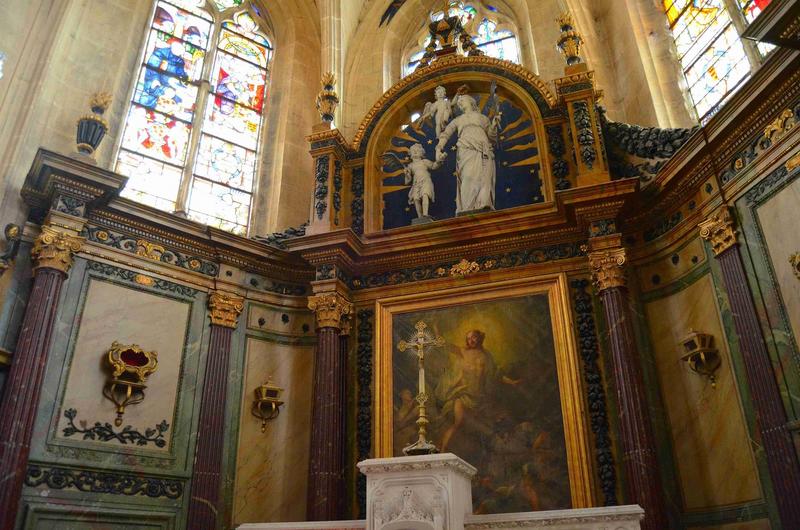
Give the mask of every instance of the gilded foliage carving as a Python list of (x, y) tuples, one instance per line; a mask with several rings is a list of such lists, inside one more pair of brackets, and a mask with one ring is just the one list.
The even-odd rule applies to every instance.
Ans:
[(626, 264), (626, 252), (624, 248), (613, 248), (590, 252), (588, 255), (594, 284), (599, 291), (617, 287), (624, 287), (626, 284), (624, 265)]
[(317, 323), (320, 328), (331, 327), (341, 329), (343, 317), (352, 314), (353, 305), (344, 297), (338, 293), (325, 293), (309, 297), (308, 306), (316, 315)]
[(36, 238), (32, 251), (32, 255), (36, 263), (34, 270), (45, 268), (58, 270), (65, 273), (72, 267), (74, 254), (81, 250), (85, 238), (77, 236), (72, 236), (44, 224), (41, 230), (41, 234)]
[(734, 227), (734, 222), (730, 210), (727, 206), (723, 206), (718, 212), (699, 224), (700, 232), (700, 236), (711, 244), (713, 252), (717, 256), (738, 243), (737, 236), (737, 232)]
[(236, 329), (239, 316), (244, 308), (244, 299), (236, 295), (219, 291), (215, 291), (210, 294), (208, 305), (212, 325), (216, 325)]

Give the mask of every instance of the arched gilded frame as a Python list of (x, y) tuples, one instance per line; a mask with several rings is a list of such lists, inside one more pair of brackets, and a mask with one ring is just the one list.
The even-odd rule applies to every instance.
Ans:
[(179, 213), (199, 222), (242, 235), (247, 233), (257, 181), (259, 152), (273, 47), (263, 28), (267, 26), (259, 7), (249, 0), (157, 0), (154, 5), (141, 62), (119, 146), (115, 170), (130, 177), (123, 196), (163, 210)]
[(530, 122), (531, 141), (535, 160), (525, 160), (532, 170), (536, 168), (536, 178), (541, 182), (540, 197), (533, 207), (548, 208), (553, 201), (554, 185), (547, 144), (546, 125), (563, 122), (563, 118), (556, 109), (556, 98), (537, 76), (520, 66), (489, 57), (467, 57), (454, 56), (439, 60), (403, 79), (386, 92), (367, 115), (357, 131), (353, 144), (354, 150), (364, 158), (365, 232), (376, 232), (384, 229), (384, 195), (386, 188), (384, 181), (383, 155), (391, 148), (393, 140), (408, 124), (410, 116), (421, 111), (437, 86), (443, 85), (450, 95), (463, 85), (467, 85), (472, 96), (485, 98), (495, 84), (500, 98), (511, 103), (523, 113)]

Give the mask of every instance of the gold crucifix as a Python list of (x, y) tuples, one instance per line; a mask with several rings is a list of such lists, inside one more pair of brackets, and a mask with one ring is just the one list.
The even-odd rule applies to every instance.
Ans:
[(417, 441), (403, 449), (404, 455), (417, 455), (438, 453), (438, 450), (434, 444), (428, 441), (426, 437), (428, 420), (426, 414), (426, 404), (428, 397), (426, 390), (424, 365), (425, 349), (429, 347), (442, 347), (445, 343), (444, 337), (435, 337), (427, 328), (427, 324), (423, 321), (419, 321), (415, 326), (416, 332), (410, 341), (401, 340), (397, 346), (399, 351), (413, 350), (418, 360), (419, 375), (418, 384), (419, 389), (416, 399), (419, 405), (419, 416), (416, 423), (419, 429)]

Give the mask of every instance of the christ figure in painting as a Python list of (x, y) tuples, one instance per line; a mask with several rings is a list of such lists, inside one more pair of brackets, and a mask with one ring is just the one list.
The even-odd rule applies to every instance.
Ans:
[(518, 385), (522, 379), (512, 379), (504, 375), (500, 375), (492, 355), (483, 348), (485, 333), (479, 330), (472, 330), (467, 333), (464, 348), (450, 344), (451, 364), (439, 380), (435, 390), (435, 397), (440, 404), (442, 417), (452, 417), (452, 423), (443, 433), (440, 447), (442, 452), (447, 452), (452, 439), (462, 426), (467, 416), (485, 407), (495, 393), (494, 389), (497, 384)]

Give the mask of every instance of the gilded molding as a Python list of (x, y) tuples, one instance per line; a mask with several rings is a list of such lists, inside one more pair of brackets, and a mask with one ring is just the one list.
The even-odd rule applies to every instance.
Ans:
[(714, 255), (717, 256), (738, 243), (737, 236), (737, 232), (734, 227), (734, 222), (729, 209), (727, 206), (723, 206), (719, 211), (698, 225), (700, 229), (700, 237), (707, 241), (711, 244)]
[(796, 154), (786, 162), (785, 166), (787, 170), (787, 171), (791, 171), (799, 167), (800, 167), (800, 152)]
[(42, 226), (40, 235), (36, 238), (31, 252), (32, 256), (36, 263), (34, 269), (34, 273), (40, 269), (45, 268), (58, 270), (66, 274), (72, 266), (74, 254), (81, 250), (85, 238), (78, 236), (73, 236), (61, 231), (53, 229), (49, 225)]
[(795, 124), (795, 119), (793, 109), (787, 108), (771, 123), (764, 129), (764, 136), (773, 143), (777, 141), (781, 138), (788, 132), (794, 128)]
[(627, 261), (625, 248), (620, 247), (590, 252), (588, 254), (589, 261), (592, 272), (592, 280), (598, 291), (603, 291), (611, 288), (624, 287), (626, 284), (625, 271), (624, 267)]
[(471, 262), (465, 259), (463, 259), (451, 267), (449, 271), (450, 276), (456, 278), (463, 278), (481, 271), (481, 265), (474, 261)]
[(244, 308), (244, 299), (233, 294), (216, 291), (210, 294), (208, 305), (212, 325), (216, 325), (236, 329), (239, 316)]
[(800, 280), (800, 252), (797, 252), (789, 257), (789, 262), (791, 266), (794, 273), (798, 280)]
[(308, 307), (316, 313), (317, 324), (319, 328), (330, 327), (341, 329), (345, 317), (353, 312), (353, 304), (339, 293), (323, 293), (318, 295), (309, 296)]

